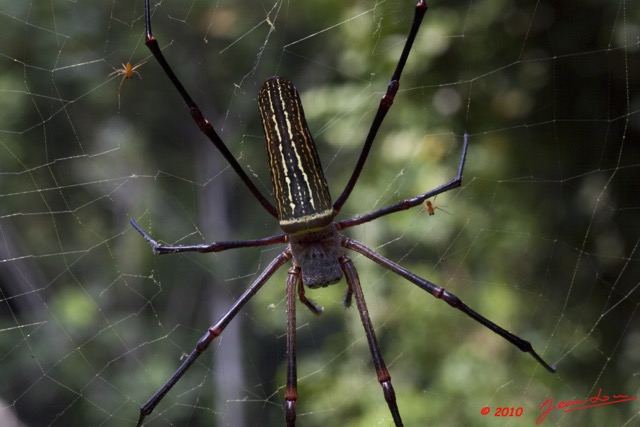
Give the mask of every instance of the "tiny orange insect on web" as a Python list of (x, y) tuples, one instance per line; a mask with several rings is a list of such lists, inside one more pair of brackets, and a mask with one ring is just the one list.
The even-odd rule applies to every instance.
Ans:
[(141, 78), (142, 78), (140, 74), (137, 70), (148, 61), (144, 60), (133, 66), (130, 62), (122, 64), (122, 68), (116, 69), (111, 73), (110, 72), (109, 76), (116, 76), (123, 75), (119, 86), (119, 94), (123, 84), (125, 80), (133, 78), (134, 74)]
[(431, 216), (435, 215), (435, 210), (440, 210), (450, 215), (452, 214), (450, 213), (439, 206), (434, 204), (436, 199), (434, 197), (433, 201), (427, 200), (423, 203), (423, 207), (424, 211), (428, 213)]

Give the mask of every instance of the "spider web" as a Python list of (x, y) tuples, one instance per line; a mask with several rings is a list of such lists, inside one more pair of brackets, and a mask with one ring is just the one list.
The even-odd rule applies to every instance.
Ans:
[[(488, 0), (431, 3), (403, 76), (401, 88), (360, 180), (339, 218), (364, 213), (433, 188), (455, 176), (464, 131), (471, 136), (463, 187), (438, 197), (433, 217), (416, 208), (351, 229), (349, 235), (420, 275), (448, 289), (485, 316), (527, 340), (559, 371), (552, 375), (493, 333), (398, 277), (353, 254), (405, 425), (534, 425), (544, 400), (563, 401), (618, 395), (639, 398), (640, 168), (639, 78), (640, 4), (637, 0), (571, 2)], [(140, 407), (169, 377), (209, 325), (223, 313), (283, 247), (237, 250), (211, 255), (155, 256), (128, 223), (133, 217), (156, 238), (175, 244), (254, 238), (279, 233), (277, 224), (250, 195), (191, 121), (182, 102), (144, 45), (143, 2), (112, 1), (4, 2), (0, 5), (0, 104), (0, 426), (135, 425)], [(154, 3), (153, 30), (176, 73), (265, 195), (271, 191), (255, 97), (262, 81), (273, 74), (286, 76), (298, 85), (334, 198), (342, 191), (403, 45), (413, 14), (413, 1), (165, 1)], [(264, 287), (148, 417), (148, 425), (219, 426), (284, 425), (285, 317), (284, 268)], [(342, 309), (343, 284), (307, 293), (326, 309), (320, 318), (298, 308), (298, 425), (392, 426), (356, 309)], [(637, 400), (569, 412), (555, 408), (540, 425), (637, 425)], [(146, 61), (120, 89), (121, 75), (108, 76), (124, 64)], [(500, 408), (524, 408), (521, 416), (495, 417)]]

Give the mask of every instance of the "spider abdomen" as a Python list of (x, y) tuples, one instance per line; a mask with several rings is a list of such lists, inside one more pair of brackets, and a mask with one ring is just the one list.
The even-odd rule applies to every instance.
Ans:
[(331, 223), (335, 215), (328, 187), (314, 142), (307, 125), (302, 105), (297, 90), (289, 80), (279, 77), (271, 77), (263, 84), (259, 94), (259, 105), (265, 136), (265, 141), (272, 178), (273, 189), (280, 226), (285, 232), (290, 233), (323, 228)]

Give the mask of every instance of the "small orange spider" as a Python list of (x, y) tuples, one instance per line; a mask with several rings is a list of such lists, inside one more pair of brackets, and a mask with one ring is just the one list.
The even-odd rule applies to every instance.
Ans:
[[(423, 204), (424, 211), (426, 211), (430, 216), (435, 215), (435, 210), (437, 209), (442, 211), (450, 215), (451, 215), (449, 212), (436, 205), (433, 204), (430, 200), (426, 200)], [(434, 197), (434, 201), (435, 203), (435, 199)]]
[(130, 62), (125, 63), (127, 64), (122, 64), (122, 68), (116, 69), (111, 73), (110, 72), (109, 76), (119, 75), (123, 76), (119, 86), (119, 93), (125, 80), (132, 78), (135, 73), (140, 79), (141, 77), (140, 73), (136, 70), (147, 62), (145, 59), (134, 66), (132, 66)]

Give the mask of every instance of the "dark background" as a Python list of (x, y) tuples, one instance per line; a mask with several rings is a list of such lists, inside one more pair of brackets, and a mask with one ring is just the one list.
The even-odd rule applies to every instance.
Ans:
[[(455, 176), (464, 131), (471, 136), (463, 187), (438, 197), (435, 217), (413, 209), (349, 230), (348, 235), (458, 295), (473, 308), (527, 340), (559, 371), (554, 376), (486, 329), (403, 280), (353, 255), (406, 425), (533, 425), (545, 398), (559, 402), (602, 394), (639, 396), (639, 324), (640, 160), (638, 108), (640, 5), (637, 1), (483, 1), (432, 1), (401, 82), (401, 89), (355, 190), (339, 218), (367, 212), (438, 186)], [(165, 381), (208, 327), (283, 247), (236, 250), (214, 255), (155, 255), (128, 223), (132, 217), (163, 242), (181, 244), (262, 237), (280, 232), (276, 223), (257, 203), (191, 121), (181, 100), (143, 44), (143, 2), (0, 2), (0, 386), (0, 425), (15, 415), (24, 426), (135, 425), (139, 407)], [(261, 81), (274, 74), (286, 76), (298, 85), (334, 198), (342, 190), (403, 45), (413, 14), (413, 1), (227, 2), (166, 0), (154, 7), (153, 26), (162, 50), (189, 91), (265, 195), (271, 191), (256, 100)], [(148, 418), (149, 425), (220, 426), (284, 425), (285, 322), (284, 269), (272, 279)], [(307, 294), (326, 308), (318, 319), (300, 306), (298, 317), (299, 426), (368, 426), (393, 424), (373, 370), (357, 311), (340, 307), (345, 283)], [(542, 425), (631, 425), (637, 423), (638, 401), (567, 413), (554, 410)], [(119, 93), (120, 78), (107, 76), (122, 63), (144, 61), (141, 77), (125, 81)], [(495, 419), (493, 414), (498, 407), (523, 408), (524, 416)], [(479, 414), (488, 405), (492, 415)]]

